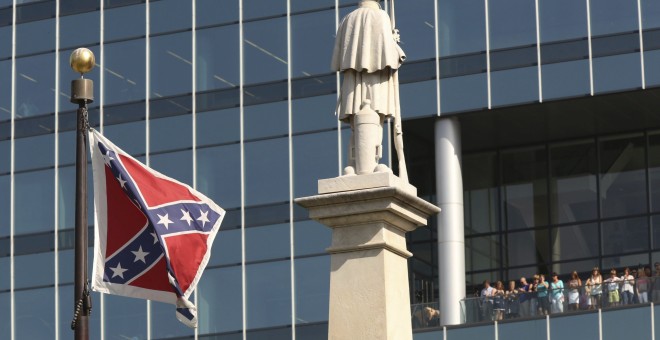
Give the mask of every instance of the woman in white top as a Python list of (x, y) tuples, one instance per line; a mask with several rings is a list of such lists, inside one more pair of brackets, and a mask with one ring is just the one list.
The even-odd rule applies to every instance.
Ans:
[(573, 271), (571, 275), (571, 279), (568, 283), (569, 287), (568, 296), (569, 304), (568, 306), (570, 311), (577, 311), (579, 306), (579, 301), (580, 293), (579, 291), (582, 285), (582, 282), (578, 275), (577, 271)]
[(621, 279), (623, 283), (622, 288), (622, 293), (623, 297), (622, 301), (623, 305), (633, 304), (634, 291), (635, 277), (630, 274), (630, 269), (627, 267), (625, 267), (623, 276), (619, 279)]

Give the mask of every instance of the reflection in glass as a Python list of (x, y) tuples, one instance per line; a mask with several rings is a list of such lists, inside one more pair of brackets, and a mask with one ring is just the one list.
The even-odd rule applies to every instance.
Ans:
[(600, 187), (601, 213), (603, 217), (611, 217), (636, 214), (646, 212), (646, 185), (645, 174), (644, 141), (643, 135), (629, 136), (602, 140), (599, 144), (600, 152)]
[(336, 94), (326, 95), (297, 99), (292, 101), (292, 133), (312, 131), (323, 129), (332, 129), (337, 127), (337, 118), (329, 111), (333, 111), (337, 102), (337, 98)]
[(55, 317), (53, 312), (55, 304), (54, 294), (55, 294), (54, 288), (50, 287), (48, 288), (34, 289), (14, 292), (15, 303), (14, 304), (15, 308), (14, 313), (15, 338), (20, 339), (55, 339), (54, 327)]
[(11, 89), (12, 85), (11, 78), (11, 60), (6, 60), (4, 61), (0, 61), (0, 121), (3, 121), (11, 119)]
[(247, 296), (247, 328), (254, 328), (271, 327), (279, 325), (286, 325), (291, 323), (291, 261), (280, 261), (249, 265), (245, 267)]
[[(108, 44), (104, 45), (104, 61), (103, 65), (105, 74), (104, 77), (104, 102), (106, 105), (115, 103), (141, 100), (145, 98), (145, 42), (144, 38), (116, 43)], [(132, 58), (125, 58), (128, 54)]]
[(440, 56), (454, 55), (472, 52), (486, 51), (486, 37), (484, 1), (465, 1), (439, 0), (438, 5), (438, 13), (440, 52)]
[(499, 254), (501, 246), (498, 235), (492, 235), (494, 236), (474, 237), (465, 238), (465, 246), (466, 250), (465, 255), (466, 271), (476, 271), (500, 267), (501, 263)]
[[(150, 34), (160, 33), (191, 28), (192, 24), (192, 1), (168, 0), (154, 1), (149, 7), (150, 23)], [(172, 18), (176, 18), (176, 20), (172, 20)]]
[(530, 264), (542, 264), (550, 262), (549, 234), (547, 229), (536, 229), (522, 232), (513, 232), (507, 234), (507, 249), (506, 249), (508, 264), (510, 266), (514, 266)]
[(606, 257), (602, 258), (602, 268), (621, 268), (628, 267), (632, 268), (649, 262), (649, 256), (647, 252), (642, 254), (628, 255), (622, 256), (618, 256)]
[(196, 67), (196, 81), (197, 91), (202, 91), (239, 86), (239, 53), (228, 53), (227, 49), (239, 49), (239, 28), (237, 24), (231, 25), (210, 28), (198, 30), (196, 33), (197, 62)]
[(16, 109), (16, 118), (20, 118), (25, 117), (54, 112), (54, 95), (53, 90), (55, 83), (54, 65), (55, 57), (53, 53), (32, 56), (16, 59), (15, 101)]
[[(596, 257), (600, 254), (598, 247), (599, 242), (598, 225), (595, 223), (589, 223), (589, 224), (569, 226), (557, 228), (552, 228), (551, 233), (552, 261), (560, 261), (583, 258)], [(561, 273), (569, 273), (566, 270)]]
[[(283, 79), (287, 79), (287, 42), (286, 17), (244, 23), (244, 38), (243, 42), (244, 56), (244, 80), (246, 84), (250, 84)], [(267, 3), (272, 5), (265, 5), (262, 7), (269, 8), (274, 4), (285, 3), (281, 0), (260, 0), (259, 3)]]
[(24, 23), (16, 25), (16, 56), (36, 53), (38, 52), (51, 51), (55, 49), (55, 19), (46, 19), (48, 20), (43, 20)]
[(21, 234), (53, 230), (53, 226), (54, 222), (53, 217), (54, 173), (53, 169), (44, 170), (15, 174), (14, 178), (15, 182), (15, 212), (15, 234)]
[(244, 145), (245, 163), (245, 200), (247, 205), (254, 205), (284, 201), (289, 201), (289, 153), (288, 138), (279, 138), (247, 143)]
[(328, 318), (329, 302), (330, 260), (330, 256), (320, 256), (295, 260), (295, 276), (296, 281), (295, 286), (296, 294), (295, 298), (296, 304), (296, 324), (303, 324), (313, 322), (326, 321)]
[(498, 195), (499, 191), (497, 186), (496, 169), (496, 153), (485, 153), (483, 154), (477, 154), (465, 155), (462, 160), (464, 191), (463, 197), (465, 218), (464, 221), (466, 234), (486, 233), (497, 231), (499, 214), (498, 209), (499, 204)]
[(551, 223), (566, 223), (597, 218), (597, 180), (596, 176), (597, 170), (596, 145), (593, 140), (552, 145), (550, 149), (550, 164)]
[(213, 0), (196, 0), (196, 23), (197, 27), (230, 22), (238, 22), (239, 16), (239, 0), (233, 0), (221, 1)]
[(327, 10), (325, 11), (315, 12), (291, 16), (291, 25), (292, 65), (292, 75), (294, 78), (316, 74), (331, 72), (329, 62), (333, 52), (333, 46), (335, 31), (335, 10)]
[(238, 144), (208, 148), (201, 148), (197, 149), (197, 190), (202, 192), (223, 208), (227, 209), (241, 206), (240, 148)]
[[(89, 48), (90, 45), (96, 45), (100, 40), (99, 21), (100, 23), (100, 11), (94, 11), (90, 12), (60, 17), (60, 49), (76, 48), (82, 46)], [(96, 53), (97, 63), (100, 64), (98, 59), (100, 55)], [(66, 59), (68, 64), (68, 54)]]
[[(440, 82), (440, 104), (442, 113), (466, 111), (473, 109), (480, 109), (488, 107), (488, 97), (487, 78), (485, 73), (470, 75), (448, 78), (441, 78)], [(441, 69), (441, 77), (443, 73)]]
[[(145, 7), (144, 3), (119, 7), (104, 10), (104, 38), (105, 42), (115, 41), (121, 39), (140, 37), (145, 35)], [(141, 59), (139, 55), (127, 53), (133, 57), (125, 61), (134, 60), (144, 60), (144, 54)], [(107, 46), (105, 51), (107, 59)], [(144, 51), (144, 41), (142, 47)]]
[(497, 49), (530, 44), (536, 44), (536, 15), (535, 2), (530, 0), (489, 0), (488, 10), (489, 20), (490, 44), (490, 49)]
[(502, 152), (502, 168), (506, 218), (507, 229), (518, 229), (548, 224), (547, 197), (547, 176), (546, 153), (545, 148), (525, 149)]
[(191, 32), (188, 31), (180, 33), (153, 37), (150, 40), (150, 60), (151, 66), (150, 79), (151, 89), (150, 98), (155, 98), (177, 94), (190, 93), (192, 90), (192, 55)]
[(648, 226), (647, 217), (634, 218), (602, 222), (603, 255), (608, 255), (621, 254), (648, 250), (649, 228)]
[(401, 40), (400, 45), (406, 54), (409, 61), (436, 57), (435, 45), (434, 0), (418, 0), (412, 5), (396, 7), (396, 28), (400, 30)]

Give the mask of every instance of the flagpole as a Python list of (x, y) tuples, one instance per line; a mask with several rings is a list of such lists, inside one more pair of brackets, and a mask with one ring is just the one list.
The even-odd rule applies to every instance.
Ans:
[(87, 104), (93, 102), (93, 80), (83, 78), (83, 74), (89, 72), (94, 67), (95, 61), (93, 53), (85, 48), (80, 48), (71, 53), (70, 64), (73, 70), (80, 73), (81, 77), (72, 81), (71, 86), (71, 102), (79, 105), (77, 112), (76, 155), (76, 187), (75, 210), (75, 261), (74, 288), (74, 302), (75, 308), (71, 328), (75, 331), (75, 340), (85, 340), (89, 339), (88, 319), (91, 312), (91, 300), (88, 283), (87, 268), (88, 235), (87, 212), (87, 132), (89, 128)]

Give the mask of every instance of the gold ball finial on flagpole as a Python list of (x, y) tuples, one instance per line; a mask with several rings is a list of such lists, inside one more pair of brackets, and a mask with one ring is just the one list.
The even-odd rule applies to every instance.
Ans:
[(73, 70), (82, 75), (92, 70), (95, 64), (95, 57), (91, 50), (84, 48), (78, 48), (71, 53), (70, 60), (70, 65)]

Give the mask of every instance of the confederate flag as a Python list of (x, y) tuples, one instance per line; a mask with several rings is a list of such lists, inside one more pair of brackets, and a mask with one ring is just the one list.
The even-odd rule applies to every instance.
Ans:
[(197, 326), (196, 308), (188, 299), (195, 288), (210, 257), (212, 243), (220, 227), (225, 211), (208, 198), (187, 185), (165, 176), (147, 167), (120, 149), (94, 129), (90, 134), (90, 145), (93, 169), (95, 208), (95, 239), (92, 289), (99, 292), (153, 300), (175, 304), (177, 319), (191, 327)]

